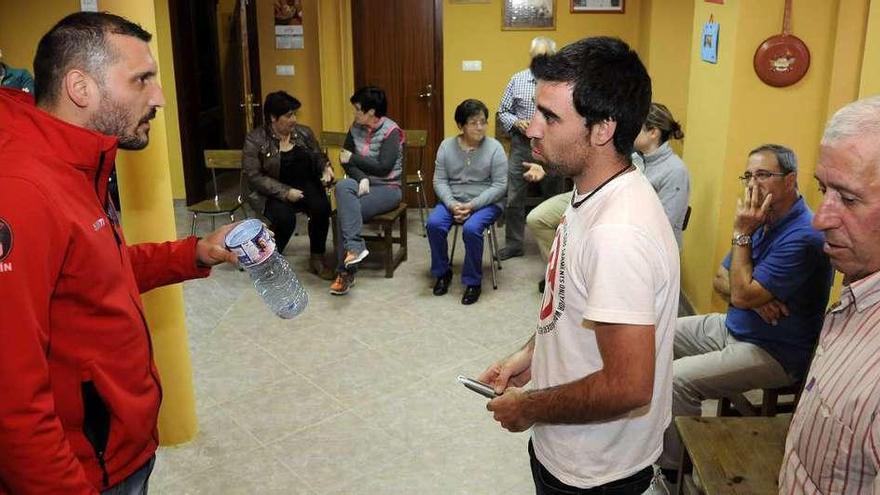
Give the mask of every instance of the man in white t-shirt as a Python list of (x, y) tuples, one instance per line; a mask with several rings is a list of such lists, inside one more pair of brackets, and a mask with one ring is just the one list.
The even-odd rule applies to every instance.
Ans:
[[(537, 78), (536, 103), (538, 110), (527, 131), (534, 156), (575, 181), (575, 193), (557, 230), (546, 272), (546, 287), (534, 337), (519, 351), (489, 367), (479, 378), (504, 394), (486, 405), (503, 427), (513, 432), (532, 428), (530, 447), (532, 473), (538, 494), (576, 493), (599, 487), (617, 494), (640, 494), (649, 486), (653, 473), (652, 465), (662, 450), (663, 431), (671, 420), (672, 346), (679, 291), (679, 257), (677, 244), (663, 209), (649, 181), (630, 164), (631, 146), (645, 119), (651, 100), (651, 81), (636, 53), (618, 39), (600, 37), (581, 40), (553, 55), (535, 58), (531, 67)], [(531, 380), (532, 390), (519, 389)]]

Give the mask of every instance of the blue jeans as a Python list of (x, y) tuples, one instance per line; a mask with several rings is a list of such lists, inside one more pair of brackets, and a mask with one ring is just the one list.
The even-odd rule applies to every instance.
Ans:
[(149, 477), (153, 469), (155, 462), (155, 454), (140, 468), (128, 477), (118, 484), (107, 490), (102, 492), (102, 495), (146, 495), (148, 492), (148, 483)]
[(565, 484), (552, 475), (536, 458), (532, 444), (530, 439), (528, 447), (533, 478), (536, 488), (536, 495), (640, 495), (647, 490), (650, 485), (653, 474), (653, 469), (650, 465), (638, 472), (626, 478), (610, 482), (596, 487), (588, 488), (573, 487)]
[[(465, 256), (461, 279), (463, 284), (472, 286), (481, 284), (482, 274), (482, 263), (484, 239), (483, 234), (499, 217), (503, 211), (496, 205), (492, 204), (474, 211), (468, 219), (462, 224), (462, 236), (465, 249)], [(447, 237), (453, 223), (453, 216), (444, 204), (440, 203), (431, 211), (427, 221), (427, 234), (431, 250), (431, 274), (436, 278), (442, 277), (450, 268)]]

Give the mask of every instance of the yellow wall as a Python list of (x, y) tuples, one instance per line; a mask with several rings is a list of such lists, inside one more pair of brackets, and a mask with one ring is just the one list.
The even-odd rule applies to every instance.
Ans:
[(33, 74), (32, 64), (38, 41), (55, 23), (65, 16), (79, 10), (79, 2), (74, 0), (36, 0), (28, 3), (26, 7), (24, 3), (12, 1), (0, 1), (0, 48), (3, 52), (3, 62), (19, 68), (25, 68)]
[(154, 0), (156, 23), (154, 35), (158, 48), (156, 53), (161, 70), (160, 78), (166, 101), (166, 105), (160, 114), (165, 122), (167, 149), (168, 147), (167, 161), (170, 173), (173, 199), (186, 199), (181, 149), (177, 100), (175, 80), (168, 4), (167, 0)]
[(870, 11), (867, 22), (867, 35), (865, 38), (865, 45), (860, 84), (860, 96), (865, 97), (876, 94), (880, 94), (880, 2), (876, 1), (870, 3)]
[(680, 155), (689, 140), (687, 121), (687, 113), (689, 89), (690, 57), (693, 27), (694, 0), (677, 0), (673, 2), (662, 0), (643, 1), (642, 28), (639, 52), (652, 78), (653, 100), (665, 104), (670, 110), (685, 132), (685, 141), (671, 141), (672, 146)]
[[(446, 0), (443, 5), (444, 124), (446, 136), (457, 134), (458, 130), (452, 117), (455, 108), (463, 99), (476, 98), (486, 103), (492, 114), (496, 111), (505, 87), (511, 75), (528, 66), (530, 41), (536, 36), (546, 36), (555, 40), (558, 48), (584, 37), (594, 35), (607, 35), (620, 37), (635, 48), (639, 47), (641, 0), (627, 0), (625, 14), (573, 14), (569, 12), (568, 0), (557, 0), (557, 30), (537, 31), (501, 31), (501, 0), (493, 0), (488, 4), (453, 4)], [(462, 60), (482, 60), (482, 72), (462, 72), (461, 67)], [(490, 119), (490, 135), (494, 134), (494, 119)]]
[(352, 116), (348, 97), (354, 93), (353, 61), (351, 21), (351, 4), (347, 2), (333, 2), (325, 1), (319, 3), (319, 31), (322, 102), (322, 130), (345, 131), (350, 125)]
[[(260, 54), (260, 62), (262, 97), (273, 91), (284, 90), (301, 100), (302, 106), (298, 113), (298, 121), (317, 130), (321, 129), (322, 121), (320, 64), (318, 25), (318, 0), (304, 0), (304, 50), (275, 50), (275, 43), (273, 8), (273, 0), (257, 0), (257, 19)], [(275, 65), (295, 65), (295, 76), (276, 76)]]
[(736, 175), (724, 173), (730, 121), (733, 69), (734, 44), (726, 40), (735, 39), (739, 15), (738, 4), (730, 2), (722, 6), (697, 1), (694, 6), (693, 33), (700, 33), (704, 22), (712, 15), (720, 23), (719, 64), (707, 64), (700, 61), (700, 51), (692, 46), (690, 53), (689, 101), (686, 119), (688, 123), (687, 144), (683, 158), (691, 173), (691, 199), (692, 211), (682, 253), (682, 286), (695, 308), (705, 310), (709, 305), (711, 297), (711, 276), (717, 266), (718, 258), (711, 246), (719, 235), (718, 216), (721, 195), (728, 190), (722, 186)]

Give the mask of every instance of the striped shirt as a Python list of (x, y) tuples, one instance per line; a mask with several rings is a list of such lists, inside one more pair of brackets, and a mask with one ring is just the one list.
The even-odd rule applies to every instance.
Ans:
[(536, 80), (529, 68), (513, 74), (502, 97), (497, 113), (499, 122), (506, 132), (511, 133), (517, 120), (531, 120), (536, 110), (534, 99), (535, 94)]
[(803, 393), (788, 433), (780, 478), (780, 494), (813, 494), (817, 493), (880, 494), (880, 421), (877, 417), (880, 406), (880, 271), (844, 287), (840, 302), (834, 305), (827, 314)]

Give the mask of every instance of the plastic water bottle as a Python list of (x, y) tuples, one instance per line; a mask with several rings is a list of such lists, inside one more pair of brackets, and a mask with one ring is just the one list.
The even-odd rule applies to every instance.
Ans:
[(271, 310), (281, 318), (290, 319), (296, 317), (306, 309), (308, 302), (308, 295), (294, 273), (286, 259), (276, 251), (274, 239), (269, 235), (261, 221), (253, 219), (242, 222), (228, 233), (225, 239), (226, 247), (237, 256), (240, 264), (249, 274), (257, 291)]

